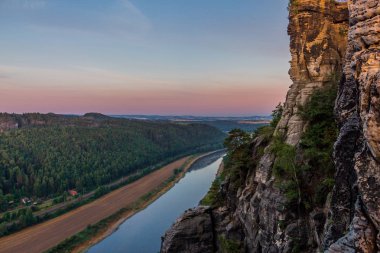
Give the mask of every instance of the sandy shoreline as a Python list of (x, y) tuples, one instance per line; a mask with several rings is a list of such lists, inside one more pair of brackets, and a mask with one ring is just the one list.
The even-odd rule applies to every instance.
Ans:
[[(118, 220), (122, 217), (128, 217), (128, 209), (131, 216), (138, 209), (143, 207), (145, 202), (159, 196), (157, 188), (162, 190), (163, 184), (168, 182), (168, 179), (172, 178), (176, 169), (186, 165), (188, 159), (194, 156), (187, 156), (173, 162), (127, 185), (117, 189), (89, 203), (57, 217), (7, 236), (0, 238), (0, 253), (38, 253), (46, 251), (58, 245), (66, 247), (65, 243), (67, 238), (71, 238), (82, 231), (86, 231), (89, 225), (95, 226), (101, 222), (104, 224), (115, 224), (112, 219)], [(94, 233), (101, 233), (109, 230), (107, 225), (104, 230), (100, 225)], [(76, 246), (74, 241), (73, 245), (67, 246), (71, 249)], [(87, 234), (88, 238), (92, 237), (91, 233)], [(82, 242), (78, 240), (78, 245)]]
[(123, 223), (134, 215), (143, 210), (160, 197), (172, 188), (177, 182), (181, 180), (188, 171), (195, 163), (201, 159), (213, 154), (221, 151), (219, 150), (203, 154), (193, 158), (191, 158), (186, 162), (189, 162), (185, 167), (181, 173), (179, 173), (175, 179), (166, 185), (150, 198), (144, 202), (134, 210), (126, 211), (122, 218), (118, 219), (113, 222), (111, 222), (105, 230), (99, 233), (84, 243), (77, 246), (72, 252), (75, 253), (85, 252), (92, 246), (98, 243), (110, 235), (118, 229), (122, 223)]

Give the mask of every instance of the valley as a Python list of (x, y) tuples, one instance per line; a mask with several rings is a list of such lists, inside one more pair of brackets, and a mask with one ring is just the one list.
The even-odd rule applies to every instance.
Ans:
[[(35, 253), (45, 251), (68, 238), (85, 229), (91, 224), (95, 224), (100, 221), (116, 213), (121, 209), (126, 208), (130, 211), (124, 213), (126, 218), (137, 211), (133, 206), (147, 194), (154, 192), (168, 180), (173, 177), (175, 170), (185, 165), (184, 170), (185, 172), (189, 167), (197, 158), (188, 156), (180, 159), (161, 168), (153, 172), (134, 182), (112, 192), (90, 203), (58, 217), (23, 230), (14, 234), (0, 238), (0, 252), (8, 253), (22, 253), (26, 252)], [(152, 196), (143, 201), (148, 201)]]

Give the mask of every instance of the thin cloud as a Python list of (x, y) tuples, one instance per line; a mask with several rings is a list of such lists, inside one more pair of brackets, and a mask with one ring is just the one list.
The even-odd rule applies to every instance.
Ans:
[[(118, 36), (139, 36), (147, 32), (151, 27), (151, 22), (137, 7), (127, 0), (107, 0), (107, 8), (104, 7), (102, 2), (96, 4), (91, 0), (52, 0), (48, 1), (44, 0), (0, 0), (0, 13), (12, 12), (12, 18), (19, 17), (17, 22), (24, 22), (29, 28), (52, 32), (71, 32), (85, 34), (98, 34)], [(87, 8), (77, 8), (77, 5), (85, 5)], [(7, 18), (7, 15), (3, 15), (1, 19)]]
[[(52, 88), (57, 89), (79, 89), (86, 90), (90, 89), (99, 90), (149, 90), (155, 87), (175, 87), (176, 83), (171, 80), (159, 80), (143, 76), (133, 75), (105, 69), (93, 67), (87, 67), (79, 66), (61, 69), (38, 67), (10, 66), (0, 65), (0, 73), (12, 73), (12, 81), (11, 85), (16, 88), (17, 87), (21, 89), (33, 89), (37, 88), (42, 89)], [(4, 88), (4, 85), (0, 85), (0, 90)]]
[(10, 76), (2, 74), (0, 74), (0, 79), (9, 79), (10, 77)]

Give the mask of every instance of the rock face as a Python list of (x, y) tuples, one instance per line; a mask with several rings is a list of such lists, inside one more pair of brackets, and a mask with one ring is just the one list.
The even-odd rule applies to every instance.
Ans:
[[(315, 208), (306, 214), (302, 215), (286, 208), (286, 198), (276, 185), (272, 171), (275, 158), (263, 140), (258, 138), (254, 141), (252, 153), (257, 159), (257, 164), (242, 175), (244, 179), (238, 186), (234, 185), (227, 179), (221, 187), (220, 191), (225, 200), (224, 205), (211, 208), (210, 212), (212, 239), (207, 240), (213, 244), (205, 252), (269, 252), (273, 253), (298, 252), (379, 252), (380, 248), (380, 80), (380, 0), (352, 0), (347, 2), (324, 0), (293, 0), (290, 5), (289, 23), (288, 32), (290, 36), (291, 66), (289, 73), (293, 83), (287, 95), (283, 113), (274, 135), (283, 135), (287, 144), (297, 147), (308, 124), (297, 113), (317, 87), (321, 87), (342, 76), (335, 108), (340, 132), (334, 148), (334, 159), (336, 170), (334, 190), (323, 208)], [(163, 246), (161, 252), (193, 252), (194, 238), (201, 238), (189, 228), (197, 226), (198, 220), (193, 217), (194, 221), (179, 219), (163, 238)], [(187, 243), (187, 251), (175, 251), (176, 247), (169, 249), (164, 245), (178, 245)], [(226, 250), (225, 239), (239, 246), (237, 251)], [(182, 230), (191, 231), (190, 241), (186, 236), (181, 236)], [(196, 218), (196, 212), (202, 212), (204, 207), (192, 211)]]
[(282, 118), (278, 125), (278, 130), (286, 135), (286, 143), (293, 145), (297, 145), (304, 130), (305, 124), (298, 114), (298, 108), (304, 104), (312, 93), (314, 89), (322, 86), (327, 82), (334, 78), (336, 74), (340, 72), (343, 64), (347, 41), (346, 36), (347, 28), (348, 12), (346, 3), (333, 3), (333, 1), (307, 0), (290, 0), (288, 33), (290, 37), (291, 67), (289, 71), (289, 75), (293, 82), (287, 95)]
[(18, 122), (12, 119), (7, 119), (0, 122), (0, 133), (4, 132), (5, 131), (13, 129), (17, 129), (19, 127)]
[(191, 209), (185, 212), (184, 215), (177, 220), (170, 231), (168, 231), (165, 235), (166, 240), (162, 243), (162, 252), (174, 253), (188, 252), (201, 253), (215, 252), (214, 237), (214, 232), (212, 222), (212, 218), (211, 209), (206, 207), (200, 207), (196, 209)]
[(349, 23), (348, 45), (344, 70), (344, 77), (340, 88), (336, 105), (336, 111), (341, 128), (339, 138), (336, 144), (334, 159), (336, 164), (337, 174), (342, 180), (337, 181), (333, 194), (331, 212), (331, 222), (327, 228), (324, 245), (328, 252), (378, 252), (380, 245), (379, 233), (380, 225), (380, 109), (379, 93), (380, 89), (380, 2), (376, 0), (358, 0), (349, 2), (350, 19)]

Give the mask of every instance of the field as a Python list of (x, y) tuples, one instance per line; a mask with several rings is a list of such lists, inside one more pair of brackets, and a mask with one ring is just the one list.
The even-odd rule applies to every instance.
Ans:
[(8, 253), (22, 253), (26, 252), (31, 253), (43, 252), (54, 246), (69, 237), (81, 231), (91, 224), (94, 224), (111, 215), (119, 211), (120, 209), (132, 204), (137, 201), (146, 194), (154, 190), (173, 175), (174, 171), (182, 166), (190, 157), (184, 157), (130, 184), (112, 192), (89, 204), (81, 207), (56, 218), (32, 227), (26, 229), (6, 237), (0, 238), (0, 252)]

